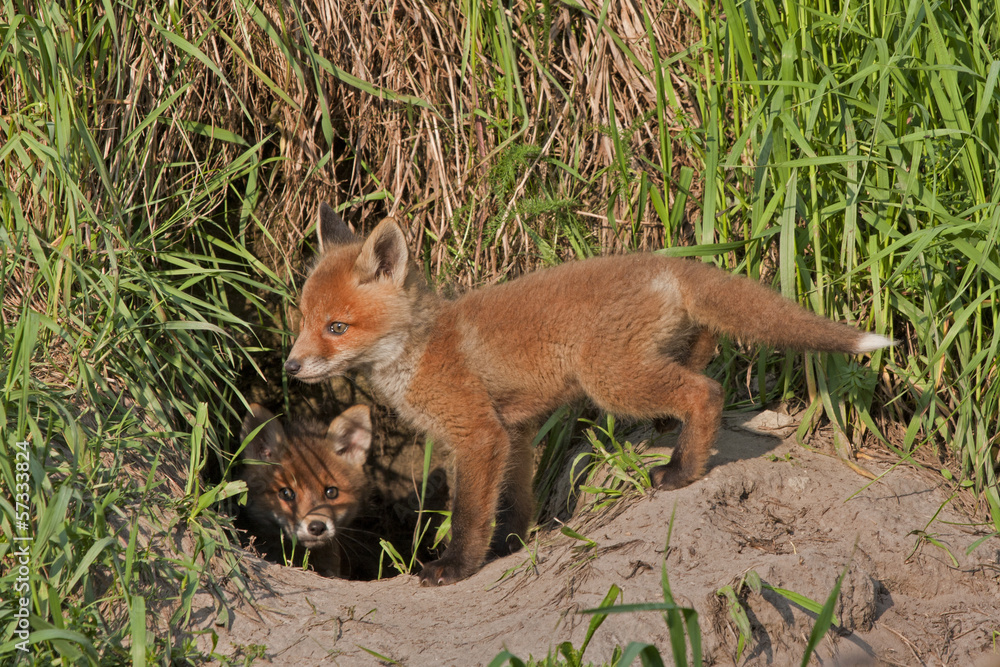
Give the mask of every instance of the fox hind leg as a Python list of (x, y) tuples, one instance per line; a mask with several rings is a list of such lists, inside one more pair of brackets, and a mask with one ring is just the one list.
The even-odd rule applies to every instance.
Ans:
[[(689, 369), (698, 373), (702, 373), (716, 353), (717, 343), (717, 336), (710, 330), (706, 328), (701, 328), (696, 335), (686, 358), (682, 363)], [(658, 433), (667, 433), (677, 428), (680, 424), (680, 420), (672, 416), (658, 417), (653, 419), (653, 426)]]
[(535, 429), (522, 427), (510, 434), (511, 440), (511, 449), (499, 501), (495, 528), (490, 547), (491, 556), (502, 557), (521, 549), (526, 539), (534, 514), (534, 496), (532, 486), (534, 457), (531, 448), (531, 443), (535, 433)]
[[(719, 427), (723, 405), (723, 393), (720, 385), (689, 366), (663, 357), (651, 359), (623, 358), (612, 368), (606, 368), (586, 378), (580, 378), (584, 389), (599, 407), (610, 412), (641, 417), (676, 417), (684, 423), (670, 463), (653, 468), (650, 472), (651, 482), (659, 488), (674, 489), (688, 485), (704, 474), (709, 454)], [(705, 337), (699, 337), (696, 347), (707, 344)], [(710, 357), (706, 353), (698, 360), (705, 359), (704, 364)]]
[(704, 406), (705, 414), (703, 418), (692, 422), (690, 428), (701, 431), (686, 437), (685, 431), (690, 430), (686, 420), (669, 464), (653, 468), (650, 472), (651, 482), (659, 488), (672, 489), (683, 487), (704, 475), (709, 453), (715, 441), (720, 421), (724, 398), (721, 386), (713, 380), (704, 376), (703, 372), (716, 353), (717, 336), (708, 329), (702, 329), (697, 335), (684, 366), (702, 379), (705, 387), (706, 395)]
[(687, 368), (701, 374), (715, 355), (717, 344), (717, 336), (710, 330), (706, 328), (702, 328), (698, 333), (693, 343), (687, 359), (684, 364)]

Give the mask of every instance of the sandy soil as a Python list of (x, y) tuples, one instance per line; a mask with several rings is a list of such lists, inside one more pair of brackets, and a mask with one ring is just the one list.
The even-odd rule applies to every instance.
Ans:
[[(266, 659), (278, 665), (385, 665), (372, 652), (408, 666), (485, 665), (505, 648), (523, 659), (543, 657), (564, 640), (579, 648), (591, 618), (579, 611), (598, 606), (614, 583), (622, 589), (621, 603), (662, 602), (660, 578), (664, 559), (676, 599), (698, 611), (707, 665), (798, 665), (816, 616), (772, 590), (741, 592), (754, 635), (737, 661), (737, 630), (717, 589), (736, 584), (752, 569), (766, 585), (789, 590), (823, 603), (844, 568), (848, 568), (837, 607), (841, 626), (828, 632), (813, 657), (813, 665), (1000, 665), (1000, 538), (989, 538), (967, 555), (965, 550), (987, 532), (955, 509), (932, 475), (900, 465), (872, 484), (834, 457), (805, 449), (792, 441), (748, 432), (750, 415), (727, 415), (708, 476), (683, 490), (623, 498), (608, 510), (593, 513), (582, 506), (568, 524), (597, 543), (590, 547), (553, 529), (541, 531), (529, 550), (491, 563), (471, 579), (440, 589), (421, 588), (413, 575), (372, 582), (336, 580), (248, 558), (253, 603), (229, 592), (229, 623), (216, 626), (218, 600), (202, 594), (193, 629), (213, 629), (220, 637), (216, 651), (236, 654), (262, 644)], [(669, 665), (670, 645), (664, 620), (656, 611), (610, 615), (592, 639), (584, 658), (597, 664), (609, 660), (615, 647), (638, 641), (657, 645)], [(676, 513), (669, 549), (664, 549), (671, 512)], [(872, 472), (886, 472), (889, 465), (864, 461)]]

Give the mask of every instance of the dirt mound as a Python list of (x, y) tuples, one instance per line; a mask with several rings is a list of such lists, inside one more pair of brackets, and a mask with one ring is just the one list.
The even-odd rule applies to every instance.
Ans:
[[(406, 665), (485, 665), (505, 648), (521, 657), (542, 657), (564, 640), (579, 648), (591, 618), (579, 611), (598, 606), (614, 583), (622, 589), (622, 603), (662, 602), (660, 578), (664, 558), (675, 598), (698, 610), (707, 664), (782, 665), (799, 663), (816, 615), (775, 589), (793, 592), (822, 604), (846, 567), (836, 613), (840, 624), (824, 638), (816, 653), (822, 664), (955, 665), (997, 665), (1000, 627), (1000, 538), (990, 537), (967, 555), (965, 550), (983, 536), (948, 504), (948, 496), (928, 475), (900, 466), (872, 485), (836, 459), (784, 441), (743, 431), (747, 417), (727, 415), (709, 475), (685, 489), (622, 500), (606, 513), (582, 512), (570, 525), (595, 543), (588, 544), (553, 531), (542, 531), (528, 550), (491, 563), (471, 579), (440, 589), (420, 588), (415, 577), (405, 576), (377, 582), (341, 581), (254, 560), (251, 586), (257, 599), (251, 604), (233, 595), (228, 625), (212, 628), (219, 634), (218, 652), (240, 652), (256, 644), (274, 664), (379, 664), (372, 652)], [(658, 612), (610, 615), (591, 641), (584, 660), (599, 663), (609, 660), (615, 647), (638, 641), (654, 643), (669, 662), (668, 628)], [(737, 584), (754, 571), (764, 586), (755, 592), (745, 585), (738, 594), (753, 632), (737, 664), (737, 628), (718, 589)], [(217, 601), (202, 597), (201, 628), (211, 628)], [(669, 549), (664, 550), (670, 514), (675, 516)]]

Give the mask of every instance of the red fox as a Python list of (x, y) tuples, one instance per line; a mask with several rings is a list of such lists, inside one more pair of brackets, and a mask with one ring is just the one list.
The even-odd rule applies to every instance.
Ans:
[(780, 348), (865, 353), (892, 344), (892, 340), (817, 316), (763, 286), (700, 262), (646, 254), (601, 257), (558, 265), (446, 301), (431, 290), (415, 265), (411, 266), (403, 232), (392, 219), (383, 220), (365, 240), (357, 239), (331, 208), (321, 205), (319, 227), (321, 256), (305, 282), (300, 300), (301, 330), (285, 364), (286, 373), (310, 384), (353, 370), (362, 371), (383, 400), (409, 422), (452, 449), (455, 460), (451, 543), (441, 558), (425, 565), (419, 576), (423, 585), (450, 584), (478, 571), (488, 554), (503, 555), (519, 548), (528, 531), (533, 509), (531, 441), (542, 419), (562, 404), (586, 396), (604, 411), (640, 418), (678, 418), (684, 425), (670, 463), (649, 471), (658, 488), (678, 489), (701, 477), (719, 425), (724, 396), (719, 384), (701, 373), (715, 352), (717, 334)]
[[(319, 575), (329, 577), (345, 576), (339, 539), (343, 530), (357, 514), (365, 499), (367, 484), (363, 468), (371, 442), (371, 423), (368, 406), (354, 405), (332, 421), (325, 433), (300, 425), (290, 425), (287, 433), (271, 412), (257, 404), (253, 404), (243, 423), (241, 439), (245, 440), (258, 427), (263, 427), (245, 447), (242, 457), (243, 465), (239, 477), (248, 484), (247, 503), (240, 516), (240, 525), (256, 536), (262, 552), (273, 560), (293, 551), (293, 544), (310, 550), (309, 561)], [(301, 551), (293, 559), (301, 561)], [(253, 465), (249, 460), (265, 462)]]

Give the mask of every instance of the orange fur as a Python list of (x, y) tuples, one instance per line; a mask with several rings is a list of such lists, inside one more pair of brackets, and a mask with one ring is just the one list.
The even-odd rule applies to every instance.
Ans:
[[(319, 574), (329, 577), (343, 576), (341, 533), (357, 514), (364, 501), (367, 485), (363, 467), (371, 442), (371, 424), (368, 407), (359, 405), (350, 408), (333, 420), (325, 432), (296, 425), (286, 431), (270, 412), (254, 403), (243, 424), (241, 439), (245, 440), (256, 428), (262, 428), (247, 445), (242, 455), (243, 465), (239, 475), (248, 486), (247, 506), (241, 511), (241, 525), (257, 538), (262, 552), (274, 561), (292, 552), (295, 544), (310, 550), (309, 563)], [(301, 560), (299, 552), (292, 560)]]
[[(321, 206), (320, 232), (324, 253), (305, 284), (301, 298), (302, 328), (286, 363), (286, 372), (306, 382), (317, 382), (352, 369), (365, 373), (380, 396), (406, 420), (452, 448), (456, 459), (452, 542), (442, 558), (425, 566), (420, 579), (429, 586), (454, 582), (477, 571), (489, 552), (503, 554), (517, 548), (527, 533), (532, 513), (530, 441), (540, 420), (560, 405), (586, 396), (606, 411), (639, 417), (680, 419), (684, 426), (670, 464), (651, 470), (652, 479), (662, 488), (679, 488), (702, 476), (719, 423), (724, 395), (718, 383), (700, 374), (714, 352), (717, 333), (777, 347), (857, 353), (888, 345), (891, 341), (812, 314), (760, 285), (698, 262), (645, 254), (595, 258), (534, 272), (512, 281), (476, 290), (450, 302), (435, 295), (410, 263), (402, 230), (391, 220), (383, 221), (364, 242), (353, 237), (331, 208)], [(491, 521), (499, 518), (491, 539)]]

